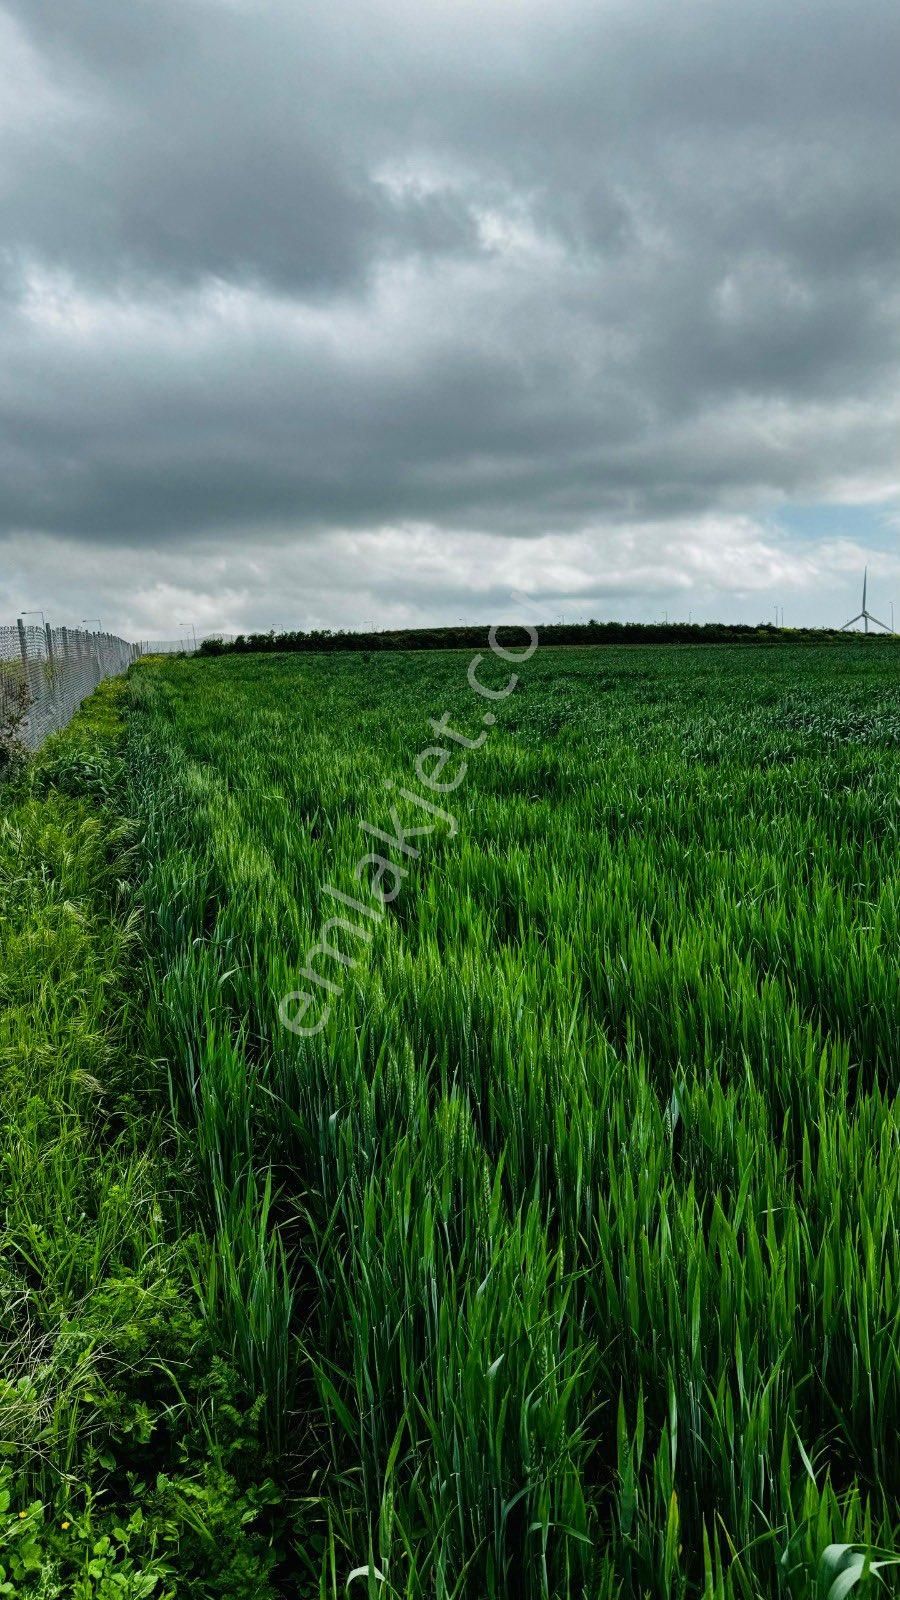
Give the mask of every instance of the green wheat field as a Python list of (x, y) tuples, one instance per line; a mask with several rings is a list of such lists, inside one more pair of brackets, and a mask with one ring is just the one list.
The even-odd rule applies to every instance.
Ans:
[(276, 655), (146, 661), (103, 691), (10, 789), (0, 830), (2, 941), (0, 1060), (8, 1086), (2, 1148), (4, 1318), (0, 1561), (13, 1594), (300, 1597), (830, 1597), (890, 1590), (900, 1541), (900, 1312), (898, 1040), (900, 1013), (900, 656), (890, 643), (834, 646), (549, 650), (512, 665), (483, 650), (479, 679), (509, 694), (483, 699), (466, 681), (471, 653)]

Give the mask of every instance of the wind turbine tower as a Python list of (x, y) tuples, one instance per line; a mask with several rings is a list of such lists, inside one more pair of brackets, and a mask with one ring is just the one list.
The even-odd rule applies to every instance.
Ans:
[(847, 622), (840, 631), (846, 631), (862, 620), (864, 624), (864, 632), (868, 635), (870, 622), (889, 633), (893, 633), (893, 629), (870, 613), (867, 608), (867, 566), (864, 571), (864, 579), (862, 595), (862, 607), (861, 612)]

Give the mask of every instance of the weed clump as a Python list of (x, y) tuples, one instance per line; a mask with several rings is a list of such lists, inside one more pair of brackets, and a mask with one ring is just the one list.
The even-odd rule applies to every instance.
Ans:
[(27, 758), (25, 734), (31, 698), (27, 683), (19, 675), (2, 678), (0, 682), (0, 783), (14, 780), (22, 774)]

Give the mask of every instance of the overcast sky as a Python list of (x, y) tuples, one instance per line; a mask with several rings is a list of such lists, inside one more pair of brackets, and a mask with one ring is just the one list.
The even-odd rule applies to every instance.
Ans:
[(787, 622), (840, 622), (855, 609), (866, 559), (874, 610), (900, 604), (900, 9), (894, 0), (590, 0), (344, 0), (313, 6), (277, 0), (0, 0), (0, 621), (36, 605), (61, 624), (87, 614), (128, 635), (171, 636), (185, 620), (203, 629), (501, 619), (511, 587), (532, 592), (536, 616), (760, 619), (781, 602)]

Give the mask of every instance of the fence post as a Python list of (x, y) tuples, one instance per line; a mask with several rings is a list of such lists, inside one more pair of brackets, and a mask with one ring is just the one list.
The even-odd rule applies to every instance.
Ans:
[(40, 697), (41, 691), (40, 675), (35, 662), (29, 654), (27, 630), (21, 618), (17, 618), (17, 623), (24, 676), (33, 702), (37, 702)]
[(22, 662), (24, 683), (29, 697), (29, 707), (26, 717), (27, 741), (30, 746), (31, 740), (32, 723), (30, 705), (34, 698), (33, 687), (28, 654), (26, 631), (21, 616), (17, 620), (17, 625)]
[[(63, 626), (60, 632), (62, 649), (62, 690), (70, 710), (73, 703), (73, 665), (68, 628)], [(74, 693), (78, 693), (75, 688)]]
[(61, 686), (58, 678), (55, 652), (53, 643), (51, 626), (45, 623), (44, 628), (47, 656), (47, 688), (48, 698), (53, 702), (56, 716), (60, 714), (59, 693)]

